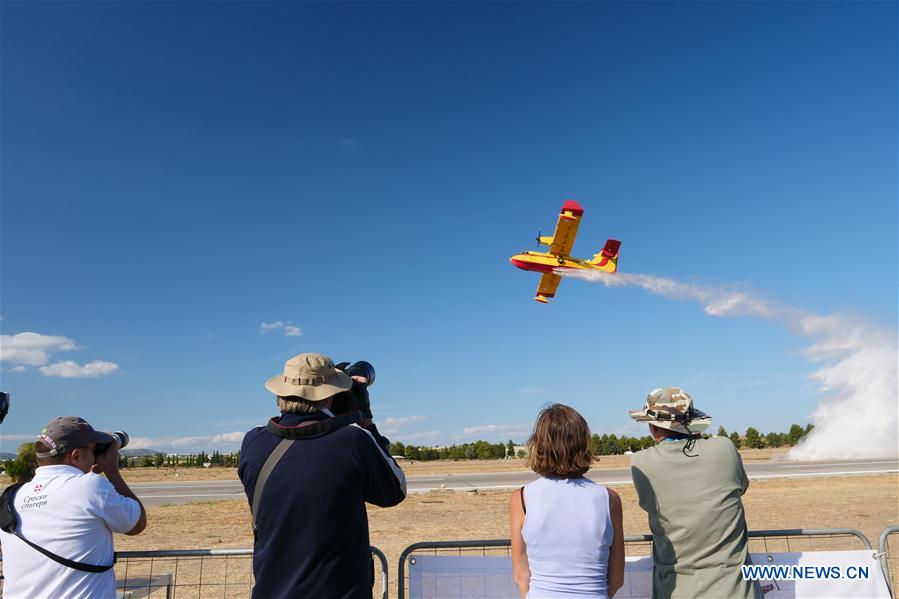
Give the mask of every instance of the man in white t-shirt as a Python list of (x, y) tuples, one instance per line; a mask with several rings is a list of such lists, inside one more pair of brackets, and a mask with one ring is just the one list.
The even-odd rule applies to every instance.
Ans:
[[(76, 417), (59, 417), (51, 421), (43, 430), (36, 443), (38, 467), (33, 479), (17, 490), (13, 502), (18, 518), (18, 533), (32, 543), (67, 560), (97, 566), (105, 566), (114, 563), (113, 532), (136, 535), (146, 528), (146, 510), (123, 479), (118, 469), (118, 449), (111, 434), (96, 431), (83, 419)], [(102, 572), (88, 572), (66, 566), (44, 555), (14, 534), (0, 531), (4, 578), (3, 599), (66, 598), (115, 598), (115, 577), (113, 568)], [(110, 445), (105, 453), (96, 454), (97, 446)]]

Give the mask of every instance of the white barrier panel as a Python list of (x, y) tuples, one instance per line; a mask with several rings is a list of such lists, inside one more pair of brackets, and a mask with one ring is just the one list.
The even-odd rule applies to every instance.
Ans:
[(790, 574), (803, 576), (794, 580), (774, 580), (769, 577), (761, 580), (766, 599), (821, 598), (845, 599), (864, 598), (890, 599), (890, 594), (881, 568), (873, 550), (846, 551), (751, 553), (753, 564), (760, 566), (796, 566)]
[[(890, 595), (879, 564), (871, 550), (843, 551), (751, 554), (754, 565), (790, 567), (796, 566), (798, 570), (789, 569), (786, 574), (803, 576), (794, 580), (773, 580), (774, 572), (769, 572), (770, 577), (760, 581), (765, 591), (765, 599), (817, 599), (821, 598), (860, 599), (889, 599)], [(409, 574), (409, 599), (488, 599), (516, 599), (520, 597), (512, 575), (511, 558), (507, 556), (449, 556), (415, 555), (410, 559)], [(652, 599), (652, 559), (648, 557), (626, 557), (625, 583), (614, 599)]]
[[(447, 556), (415, 555), (409, 565), (409, 599), (478, 599), (519, 599), (520, 597), (512, 572), (510, 556)], [(616, 599), (635, 599), (652, 598), (652, 558), (627, 557), (625, 585), (616, 595)]]

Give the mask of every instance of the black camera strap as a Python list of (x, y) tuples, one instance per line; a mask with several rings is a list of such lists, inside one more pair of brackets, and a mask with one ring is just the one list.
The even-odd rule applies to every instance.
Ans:
[(323, 436), (345, 426), (362, 423), (362, 417), (360, 410), (349, 413), (317, 420), (307, 420), (296, 426), (284, 426), (280, 424), (280, 418), (271, 418), (267, 425), (267, 431), (279, 438), (296, 440), (301, 439), (310, 439)]
[(323, 436), (340, 428), (361, 422), (362, 418), (361, 412), (357, 411), (316, 421), (306, 421), (297, 426), (284, 426), (280, 424), (280, 418), (271, 418), (267, 425), (267, 431), (282, 439), (265, 461), (256, 481), (251, 506), (252, 521), (254, 534), (256, 533), (258, 508), (266, 482), (277, 464), (292, 444), (299, 439), (311, 439)]
[(114, 555), (112, 564), (103, 566), (73, 561), (58, 555), (32, 542), (23, 536), (18, 530), (18, 518), (13, 501), (16, 491), (26, 483), (20, 482), (7, 487), (0, 496), (0, 529), (8, 533), (13, 534), (28, 545), (44, 555), (62, 565), (72, 569), (94, 573), (106, 572), (115, 566), (116, 560)]

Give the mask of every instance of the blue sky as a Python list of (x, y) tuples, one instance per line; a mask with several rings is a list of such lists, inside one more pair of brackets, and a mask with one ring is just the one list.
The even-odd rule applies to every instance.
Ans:
[(822, 367), (805, 353), (811, 341), (769, 318), (709, 316), (696, 301), (566, 279), (550, 306), (533, 302), (538, 276), (512, 268), (507, 257), (533, 245), (538, 226), (549, 235), (563, 199), (576, 199), (586, 208), (574, 254), (590, 257), (609, 236), (623, 240), (619, 269), (711, 289), (734, 289), (815, 315), (841, 314), (895, 335), (897, 311), (897, 5), (889, 2), (273, 3), (209, 2), (3, 2), (0, 6), (0, 182), (2, 387), (13, 393), (13, 408), (2, 428), (1, 451), (11, 451), (53, 416), (77, 413), (103, 429), (124, 429), (153, 448), (235, 448), (242, 432), (275, 414), (274, 399), (262, 386), (296, 352), (321, 351), (339, 360), (369, 359), (379, 371), (372, 395), (376, 418), (393, 438), (424, 445), (476, 439), (523, 441), (540, 406), (555, 400), (577, 407), (597, 432), (643, 433), (627, 416), (654, 386), (681, 385), (725, 428), (779, 430), (806, 421), (826, 394), (810, 375)]

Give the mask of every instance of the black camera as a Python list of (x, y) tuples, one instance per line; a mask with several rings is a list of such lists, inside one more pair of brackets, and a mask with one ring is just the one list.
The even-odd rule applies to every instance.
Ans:
[(354, 379), (351, 389), (333, 396), (331, 411), (336, 415), (344, 414), (356, 411), (361, 411), (364, 418), (372, 418), (368, 388), (374, 383), (376, 375), (373, 365), (366, 361), (359, 361), (354, 363), (344, 362), (338, 363), (335, 367), (350, 376), (366, 377), (367, 383), (360, 383)]
[(107, 453), (114, 445), (118, 450), (128, 445), (130, 439), (128, 434), (122, 431), (116, 431), (111, 434), (114, 440), (109, 443), (97, 444), (94, 450), (95, 459)]
[(356, 376), (365, 377), (367, 380), (367, 386), (370, 386), (374, 384), (376, 375), (375, 370), (372, 364), (366, 361), (359, 361), (354, 363), (342, 362), (336, 365), (336, 368), (344, 372), (350, 376)]
[(10, 393), (6, 392), (0, 392), (0, 423), (2, 423), (5, 417), (8, 412), (10, 405)]

